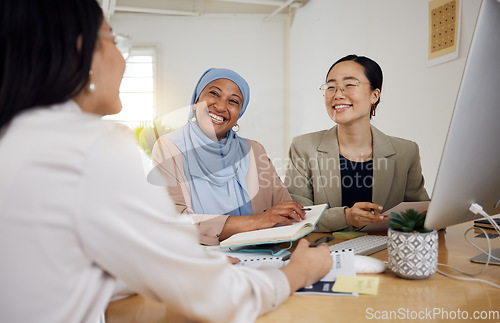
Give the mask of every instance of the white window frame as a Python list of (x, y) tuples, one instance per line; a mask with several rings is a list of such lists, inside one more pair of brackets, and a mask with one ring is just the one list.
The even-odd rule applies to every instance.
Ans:
[[(135, 46), (131, 49), (130, 56), (139, 56), (144, 55), (152, 57), (152, 65), (153, 91), (152, 96), (153, 94), (153, 114), (151, 118), (143, 118), (134, 120), (124, 119), (120, 118), (120, 113), (113, 115), (104, 117), (104, 119), (111, 120), (124, 124), (132, 128), (142, 125), (151, 123), (158, 114), (158, 82), (159, 84), (158, 75), (159, 66), (158, 61), (158, 52), (157, 47), (153, 45), (151, 46), (145, 45), (139, 46)], [(122, 103), (125, 107), (127, 103), (122, 100)]]

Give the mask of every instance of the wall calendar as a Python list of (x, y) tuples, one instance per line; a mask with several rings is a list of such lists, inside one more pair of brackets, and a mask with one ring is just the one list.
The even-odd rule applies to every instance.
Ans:
[(429, 66), (438, 64), (457, 58), (460, 32), (460, 20), (461, 0), (429, 0), (428, 31), (428, 52), (427, 57)]

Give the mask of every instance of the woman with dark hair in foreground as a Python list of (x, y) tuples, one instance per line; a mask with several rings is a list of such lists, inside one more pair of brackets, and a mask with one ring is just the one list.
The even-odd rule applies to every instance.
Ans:
[(104, 310), (119, 279), (135, 291), (166, 304), (192, 319), (217, 322), (239, 322), (254, 321), (257, 316), (275, 308), (297, 289), (317, 281), (327, 273), (332, 263), (328, 247), (308, 248), (309, 244), (304, 240), (299, 243), (288, 265), (280, 269), (253, 270), (231, 266), (225, 255), (205, 250), (199, 244), (195, 227), (183, 217), (176, 216), (173, 204), (163, 189), (148, 184), (144, 176), (134, 137), (127, 128), (101, 120), (101, 116), (120, 112), (119, 88), (125, 65), (123, 57), (114, 42), (123, 46), (123, 38), (113, 34), (96, 0), (17, 0), (0, 2), (0, 176), (0, 257), (2, 261), (0, 272), (0, 322), (96, 322)]

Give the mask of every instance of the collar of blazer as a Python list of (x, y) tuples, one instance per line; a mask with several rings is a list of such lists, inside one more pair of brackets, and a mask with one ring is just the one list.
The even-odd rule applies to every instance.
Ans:
[[(373, 141), (373, 179), (372, 202), (384, 206), (391, 188), (394, 174), (395, 164), (395, 160), (386, 158), (395, 154), (395, 150), (388, 136), (372, 125), (371, 129)], [(337, 126), (335, 126), (325, 132), (318, 146), (317, 150), (327, 154), (320, 154), (327, 158), (332, 158), (337, 159), (336, 165), (339, 165), (339, 152), (337, 132)], [(326, 192), (330, 205), (337, 206), (341, 205), (342, 198), (341, 196), (341, 182), (337, 181), (337, 190), (340, 194), (330, 194)], [(340, 177), (340, 170), (338, 166), (336, 170), (328, 170), (329, 174)]]
[[(372, 125), (371, 124), (371, 129), (373, 140), (373, 157), (375, 158), (388, 157), (395, 154), (395, 149), (390, 141), (389, 137)], [(317, 150), (323, 152), (328, 153), (332, 155), (338, 155), (339, 153), (338, 141), (337, 132), (337, 125), (336, 125), (325, 132), (318, 146)]]

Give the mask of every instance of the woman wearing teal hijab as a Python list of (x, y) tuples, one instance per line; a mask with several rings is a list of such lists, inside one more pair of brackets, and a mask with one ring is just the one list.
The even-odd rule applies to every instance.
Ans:
[[(235, 131), (240, 130), (237, 121), (245, 112), (249, 102), (249, 85), (238, 73), (227, 69), (213, 68), (208, 70), (202, 75), (195, 88), (191, 102), (192, 107), (187, 124), (173, 132), (160, 138), (155, 145), (153, 152), (153, 159), (159, 170), (168, 179), (168, 190), (180, 213), (192, 214), (195, 221), (199, 223), (200, 243), (214, 245), (235, 233), (272, 227), (278, 223), (291, 224), (293, 220), (300, 221), (305, 215), (300, 204), (293, 201), (277, 174), (262, 145), (255, 141), (239, 137)], [(195, 216), (201, 214), (214, 216)]]

